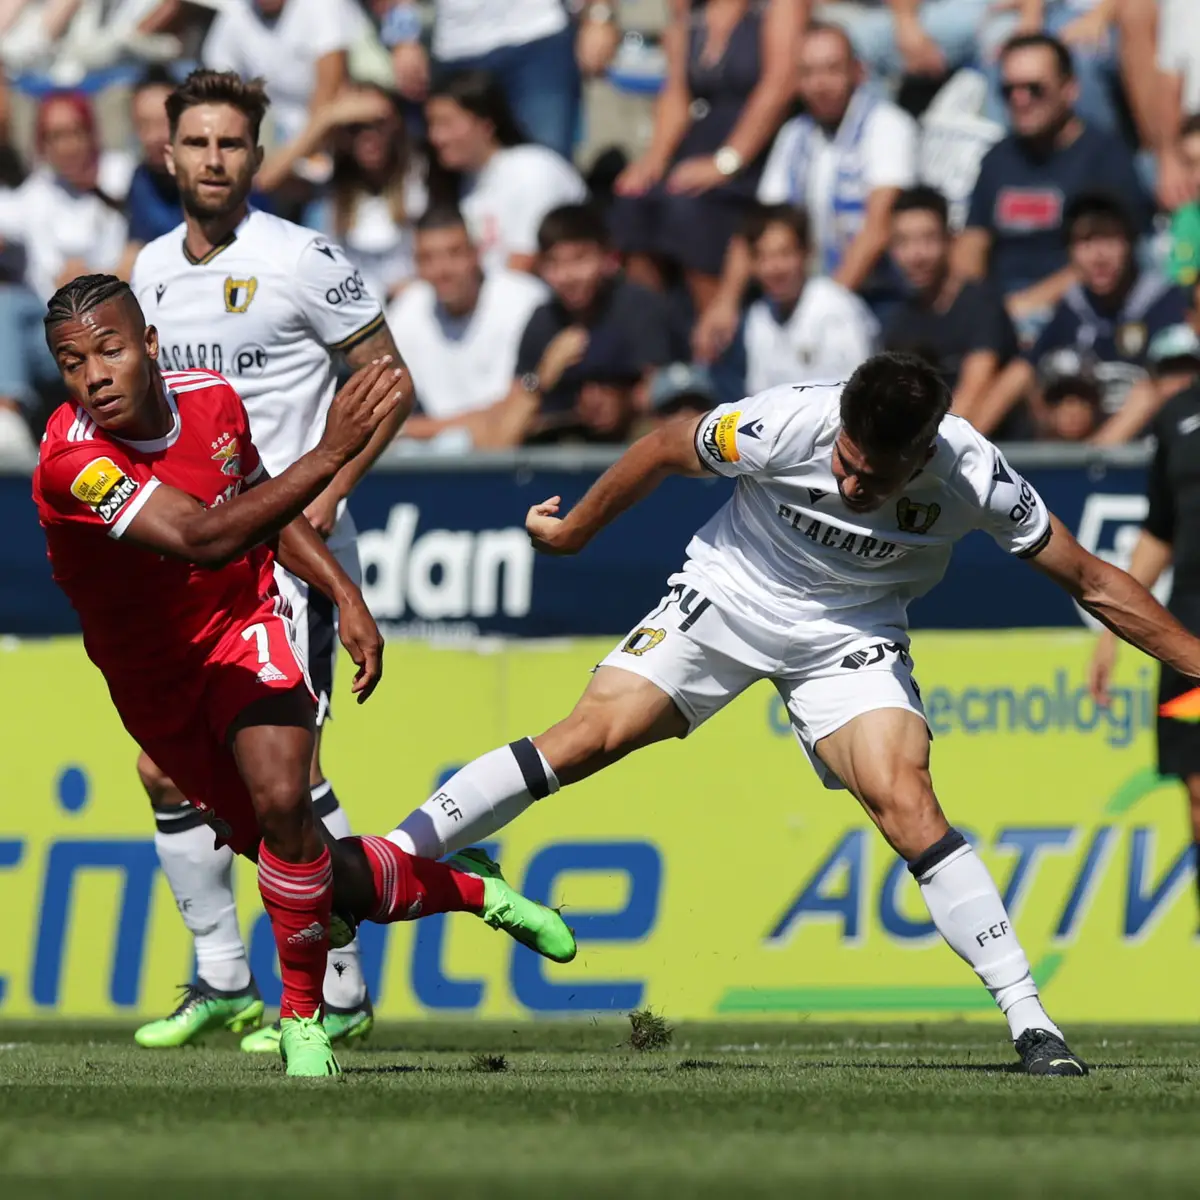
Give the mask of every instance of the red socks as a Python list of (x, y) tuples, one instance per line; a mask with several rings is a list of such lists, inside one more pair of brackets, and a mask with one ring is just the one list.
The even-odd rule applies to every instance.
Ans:
[(311, 1017), (320, 1011), (328, 951), (328, 933), (333, 897), (331, 858), (327, 848), (322, 849), (320, 857), (313, 862), (296, 864), (284, 862), (260, 844), (258, 859), (258, 883), (264, 906), (270, 918), (275, 937), (282, 981), (281, 1017)]
[(461, 911), (479, 912), (484, 904), (483, 881), (480, 877), (462, 872), (434, 860), (411, 856), (393, 843), (380, 836), (357, 837), (370, 863), (375, 886), (377, 908), (371, 920), (383, 924), (446, 912)]

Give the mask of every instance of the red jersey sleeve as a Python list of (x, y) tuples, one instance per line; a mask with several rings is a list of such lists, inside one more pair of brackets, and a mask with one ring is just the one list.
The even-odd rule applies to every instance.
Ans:
[(45, 446), (37, 473), (41, 515), (45, 524), (76, 523), (104, 528), (111, 537), (120, 538), (159, 484), (147, 465), (136, 463), (119, 448), (111, 444), (92, 441)]
[(235, 402), (239, 420), (239, 440), (244, 447), (242, 467), (244, 483), (248, 487), (254, 485), (265, 475), (265, 469), (251, 435), (248, 415), (241, 398), (231, 386), (230, 391)]

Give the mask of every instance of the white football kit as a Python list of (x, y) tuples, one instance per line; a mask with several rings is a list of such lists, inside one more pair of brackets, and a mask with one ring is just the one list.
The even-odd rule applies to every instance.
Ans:
[(814, 754), (815, 744), (866, 711), (897, 707), (925, 716), (910, 660), (906, 608), (943, 578), (955, 542), (974, 529), (984, 529), (1008, 552), (1028, 558), (1043, 549), (1050, 537), (1050, 516), (1037, 492), (1011, 468), (1000, 451), (962, 419), (949, 415), (941, 423), (934, 456), (897, 497), (873, 513), (858, 513), (845, 506), (831, 468), (843, 384), (786, 385), (713, 410), (697, 427), (697, 450), (702, 462), (717, 474), (737, 479), (733, 496), (691, 540), (683, 569), (669, 579), (669, 594), (601, 664), (638, 673), (671, 696), (694, 729), (758, 679), (771, 679), (785, 703), (797, 738), (827, 788), (842, 786)]
[[(160, 339), (159, 361), (164, 370), (208, 369), (224, 375), (241, 395), (250, 419), (252, 435), (268, 473), (276, 476), (318, 443), (337, 384), (331, 351), (346, 351), (383, 327), (383, 311), (341, 249), (316, 232), (253, 209), (225, 242), (197, 261), (184, 248), (184, 224), (145, 246), (136, 259), (130, 284), (149, 322), (157, 327)], [(291, 605), (297, 640), (319, 700), (319, 721), (327, 714), (337, 647), (335, 609), (326, 598), (283, 569), (277, 568), (279, 587)], [(354, 581), (362, 580), (353, 521), (343, 505), (328, 547)]]

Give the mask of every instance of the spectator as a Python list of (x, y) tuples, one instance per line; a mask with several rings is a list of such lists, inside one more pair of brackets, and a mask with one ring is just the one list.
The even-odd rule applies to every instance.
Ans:
[(247, 77), (263, 77), (270, 95), (275, 144), (283, 145), (300, 136), (310, 118), (335, 97), (348, 79), (348, 49), (366, 26), (366, 17), (351, 0), (228, 0), (220, 9), (201, 50), (203, 66), (216, 71), (233, 71)]
[[(481, 69), (496, 76), (519, 125), (532, 140), (569, 159), (578, 133), (581, 71), (584, 76), (597, 76), (608, 66), (620, 41), (615, 1), (585, 0), (575, 7), (579, 13), (578, 31), (572, 31), (562, 0), (436, 0), (433, 51), (436, 64), (444, 73)], [(414, 0), (401, 0), (388, 6), (381, 33), (392, 49), (397, 89), (409, 100), (424, 101), (430, 83), (430, 62), (421, 42), (422, 21)]]
[(1064, 209), (1084, 189), (1103, 188), (1120, 197), (1131, 215), (1137, 234), (1145, 230), (1149, 219), (1130, 153), (1122, 143), (1088, 126), (1073, 110), (1079, 92), (1069, 49), (1055, 37), (1036, 34), (1017, 36), (1006, 43), (1001, 58), (1004, 97), (1009, 108), (1012, 132), (985, 155), (972, 198), (966, 226), (956, 248), (956, 270), (967, 279), (988, 278), (1004, 299), (1013, 321), (1029, 330), (1047, 315), (1075, 282), (1076, 274), (1068, 263), (1062, 229)]
[(641, 378), (630, 394), (640, 412), (648, 408), (649, 382), (655, 369), (673, 361), (668, 305), (660, 295), (623, 278), (602, 215), (588, 205), (566, 205), (547, 214), (539, 230), (539, 270), (553, 295), (534, 312), (523, 334), (517, 358), (517, 377), (491, 428), (491, 445), (513, 445), (529, 437), (573, 427), (583, 382), (583, 361), (593, 383), (606, 360), (613, 368), (634, 364)]
[(1101, 387), (1094, 378), (1085, 374), (1051, 375), (1042, 378), (1042, 393), (1046, 416), (1046, 436), (1054, 440), (1069, 442), (1081, 442), (1091, 439), (1102, 420)]
[[(807, 113), (786, 123), (776, 137), (756, 193), (760, 202), (805, 207), (810, 216), (820, 273), (880, 304), (888, 292), (879, 268), (887, 246), (891, 206), (900, 190), (916, 182), (918, 128), (912, 118), (865, 86), (862, 68), (845, 33), (835, 26), (811, 25), (800, 44), (798, 89)], [(730, 342), (736, 328), (742, 297), (750, 275), (749, 253), (743, 238), (730, 243), (719, 291), (697, 324), (693, 345), (700, 361), (712, 362)]]
[[(1158, 66), (1158, 20), (1159, 0), (1116, 0), (1117, 49), (1123, 90), (1142, 148), (1157, 152), (1162, 148), (1161, 123), (1161, 72)], [(1164, 205), (1169, 208), (1178, 207), (1174, 202)]]
[(1003, 122), (1005, 114), (999, 74), (992, 60), (996, 51), (1005, 41), (1018, 34), (1046, 33), (1058, 37), (1071, 51), (1079, 89), (1077, 108), (1079, 114), (1089, 125), (1108, 134), (1123, 134), (1123, 119), (1118, 107), (1118, 66), (1113, 25), (1117, 0), (1017, 0), (1011, 12), (999, 12), (989, 18), (981, 35), (981, 47), (988, 64), (990, 81), (989, 118)]
[(744, 234), (751, 251), (752, 278), (764, 294), (747, 311), (743, 335), (746, 364), (746, 391), (752, 395), (778, 385), (843, 379), (873, 353), (879, 332), (874, 316), (860, 298), (828, 277), (807, 278), (807, 264), (811, 249), (805, 211), (785, 206), (764, 206), (748, 216)]
[(1160, 98), (1158, 112), (1158, 132), (1161, 149), (1159, 165), (1159, 194), (1166, 208), (1175, 209), (1198, 195), (1177, 152), (1174, 135), (1181, 127), (1186, 114), (1200, 111), (1200, 7), (1195, 0), (1160, 0), (1158, 23), (1158, 65), (1161, 72), (1156, 81)]
[(39, 388), (57, 380), (57, 370), (42, 337), (42, 303), (24, 286), (21, 276), (25, 258), (19, 246), (6, 244), (0, 238), (0, 466), (30, 465), (36, 460), (36, 446), (30, 430), (37, 426), (40, 404)]
[(540, 433), (526, 440), (553, 441), (577, 440), (602, 444), (625, 443), (633, 437), (639, 409), (636, 392), (641, 382), (640, 366), (629, 356), (597, 353), (590, 345), (577, 367), (579, 389), (571, 419), (563, 426), (555, 427), (557, 423), (552, 421)]
[(12, 189), (18, 187), (24, 180), (26, 174), (21, 157), (12, 141), (11, 122), (11, 106), (10, 89), (2, 70), (0, 70), (0, 189)]
[(451, 430), (462, 430), (462, 442), (487, 441), (487, 412), (509, 394), (516, 372), (518, 346), (533, 311), (545, 300), (546, 288), (527, 275), (502, 268), (484, 273), (462, 216), (454, 209), (434, 208), (416, 222), (416, 256), (421, 281), (410, 284), (388, 310), (388, 324), (414, 382), (417, 406), (402, 430), (405, 437), (427, 441)]
[(429, 140), (435, 157), (430, 166), (430, 196), (438, 204), (459, 204), (486, 269), (504, 266), (532, 272), (536, 262), (538, 228), (544, 216), (557, 206), (582, 201), (587, 196), (583, 180), (569, 162), (544, 146), (529, 144), (515, 122), (499, 84), (485, 72), (473, 71), (453, 76), (433, 89), (425, 106)]
[(55, 93), (44, 99), (38, 107), (35, 130), (37, 165), (21, 187), (0, 198), (0, 238), (21, 243), (27, 256), (26, 283), (44, 301), (62, 284), (85, 272), (111, 272), (119, 267), (126, 244), (126, 222), (117, 207), (99, 187), (100, 152), (93, 110), (87, 98), (76, 93)]
[(256, 179), (259, 186), (269, 191), (286, 179), (294, 164), (330, 142), (334, 161), (327, 197), (310, 210), (307, 220), (342, 247), (348, 259), (359, 269), (369, 290), (386, 306), (414, 275), (412, 222), (427, 206), (423, 164), (413, 151), (396, 96), (372, 85), (351, 85), (313, 115), (302, 135), (265, 162)]
[(1067, 207), (1064, 226), (1071, 268), (1080, 281), (1071, 285), (1033, 347), (1011, 363), (975, 409), (962, 412), (986, 436), (996, 431), (1034, 382), (1038, 368), (1053, 354), (1072, 353), (1101, 386), (1105, 414), (1112, 414), (1122, 406), (1135, 382), (1146, 379), (1147, 353), (1151, 339), (1162, 330), (1185, 321), (1189, 295), (1152, 271), (1139, 273), (1134, 253), (1135, 223), (1120, 199), (1104, 193), (1078, 193)]
[(950, 270), (951, 239), (947, 201), (941, 192), (921, 185), (900, 193), (892, 212), (891, 255), (910, 292), (891, 313), (885, 327), (883, 341), (887, 350), (921, 354), (937, 366), (954, 398), (954, 412), (970, 412), (996, 379), (998, 373), (1016, 352), (1016, 334), (1002, 304), (983, 281), (961, 281)]
[(165, 70), (156, 68), (149, 71), (134, 88), (131, 101), (131, 112), (134, 131), (141, 149), (141, 160), (133, 174), (126, 203), (130, 244), (127, 254), (129, 268), (141, 247), (179, 225), (181, 221), (180, 192), (166, 162), (166, 150), (170, 139), (165, 100), (176, 84)]
[(720, 401), (715, 383), (705, 367), (681, 362), (671, 364), (656, 371), (651, 378), (649, 408), (655, 419), (667, 419), (685, 413), (703, 414), (715, 407)]
[(970, 64), (976, 59), (978, 31), (992, 5), (992, 0), (836, 0), (832, 3), (817, 3), (815, 17), (845, 29), (854, 44), (856, 53), (873, 74), (889, 78), (901, 75), (942, 78), (955, 68)]
[(75, 81), (132, 58), (163, 63), (180, 57), (183, 47), (177, 38), (160, 34), (156, 14), (168, 5), (152, 0), (33, 0), (0, 0), (0, 57), (12, 70), (43, 70), (56, 79)]
[(667, 422), (702, 415), (719, 403), (713, 382), (704, 368), (677, 363), (653, 373), (647, 407), (642, 398), (643, 371), (630, 352), (630, 345), (599, 336), (588, 345), (574, 373), (580, 385), (573, 409), (540, 417), (532, 426), (526, 440), (539, 443), (580, 441), (596, 444), (625, 443)]
[(1200, 113), (1188, 118), (1181, 127), (1177, 152), (1184, 171), (1188, 189), (1193, 198), (1174, 212), (1171, 228), (1171, 249), (1168, 270), (1172, 279), (1181, 286), (1193, 287), (1200, 279), (1200, 203), (1194, 197), (1200, 196)]
[(794, 50), (798, 31), (793, 0), (694, 0), (679, 7), (664, 36), (668, 80), (658, 99), (653, 136), (648, 150), (616, 179), (612, 218), (616, 244), (626, 257), (630, 277), (647, 286), (663, 289), (665, 265), (683, 270), (696, 313), (704, 311), (716, 291), (726, 246), (738, 231), (757, 188), (767, 150), (791, 98)]
[(1169, 327), (1151, 338), (1147, 356), (1152, 378), (1135, 384), (1121, 409), (1106, 420), (1092, 440), (1096, 445), (1114, 445), (1124, 443), (1149, 433), (1153, 420), (1169, 400), (1187, 388), (1195, 386), (1200, 373), (1200, 336), (1196, 331), (1197, 315), (1193, 307), (1188, 323)]
[(1189, 315), (1189, 322), (1169, 327), (1161, 331), (1151, 339), (1147, 357), (1156, 377), (1161, 380), (1167, 377), (1173, 378), (1172, 386), (1192, 383), (1200, 372), (1200, 336), (1194, 327), (1196, 314), (1194, 309)]

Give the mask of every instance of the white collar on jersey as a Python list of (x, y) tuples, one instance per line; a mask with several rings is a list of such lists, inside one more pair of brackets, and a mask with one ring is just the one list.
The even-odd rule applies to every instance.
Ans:
[(171, 428), (165, 436), (153, 439), (139, 440), (121, 438), (114, 434), (110, 435), (116, 440), (142, 453), (155, 453), (164, 451), (174, 445), (181, 433), (182, 424), (175, 393), (164, 388), (166, 400), (173, 419)]

